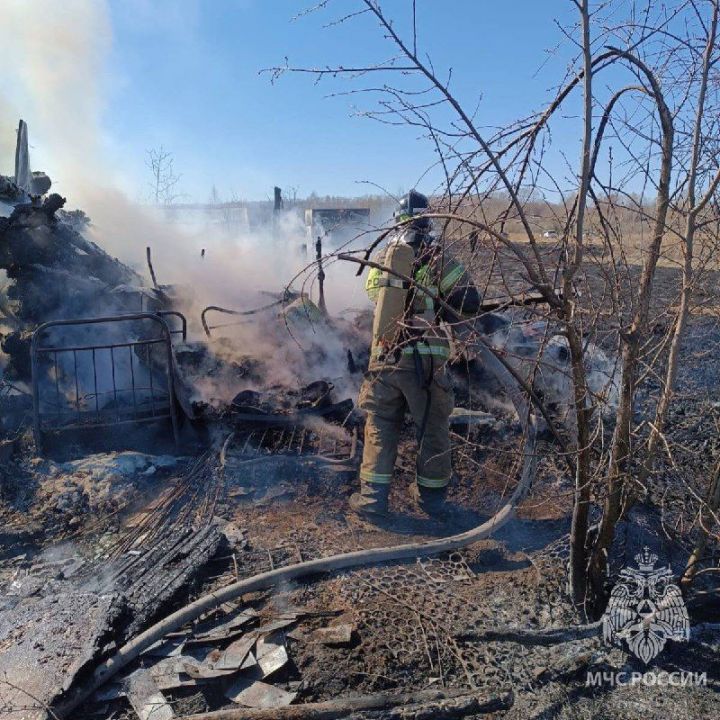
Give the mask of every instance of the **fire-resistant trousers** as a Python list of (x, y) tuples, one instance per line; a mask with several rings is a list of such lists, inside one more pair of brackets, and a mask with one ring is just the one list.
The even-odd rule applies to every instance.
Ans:
[[(428, 405), (428, 391), (423, 386), (423, 381), (413, 369), (388, 369), (368, 373), (359, 393), (359, 406), (367, 412), (363, 457), (360, 473), (360, 481), (381, 484), (391, 483), (399, 439), (406, 410), (410, 412), (418, 432), (418, 447), (416, 479), (419, 486), (430, 488), (445, 488), (451, 479), (451, 462), (449, 428), (449, 417), (455, 403), (451, 384), (444, 369), (437, 371), (429, 385), (430, 396)], [(425, 426), (421, 436), (424, 417)]]

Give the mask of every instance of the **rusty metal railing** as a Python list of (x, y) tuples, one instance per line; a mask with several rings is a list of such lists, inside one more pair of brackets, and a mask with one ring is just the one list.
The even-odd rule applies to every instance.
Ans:
[[(119, 425), (152, 422), (170, 419), (175, 441), (179, 445), (179, 434), (173, 374), (172, 335), (177, 334), (186, 339), (186, 322), (182, 314), (170, 311), (159, 313), (148, 312), (93, 318), (54, 320), (40, 325), (33, 334), (31, 344), (32, 389), (33, 401), (33, 427), (36, 445), (41, 451), (43, 432), (112, 427)], [(150, 322), (157, 331), (149, 337), (135, 340), (125, 339), (93, 344), (78, 342), (41, 345), (53, 328), (79, 328), (85, 326), (135, 322)], [(156, 347), (161, 348), (163, 382), (157, 382), (152, 355)], [(164, 316), (180, 318), (181, 328), (171, 330)]]
[(183, 342), (187, 340), (187, 321), (184, 315), (178, 311), (155, 311), (153, 314), (157, 315), (163, 318), (168, 317), (174, 317), (180, 319), (180, 328), (173, 328), (168, 325), (169, 329), (171, 335), (179, 334), (181, 337)]
[(341, 438), (335, 433), (323, 432), (321, 427), (308, 427), (301, 425), (292, 425), (285, 427), (259, 427), (237, 432), (232, 440), (233, 450), (228, 452), (228, 468), (248, 468), (275, 462), (282, 459), (299, 459), (309, 465), (321, 467), (351, 467), (357, 460), (359, 442), (356, 428), (349, 432), (345, 438)]

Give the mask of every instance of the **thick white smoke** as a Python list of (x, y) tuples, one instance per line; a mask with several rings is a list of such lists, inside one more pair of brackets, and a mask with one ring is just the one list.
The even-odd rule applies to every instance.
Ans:
[(23, 0), (3, 0), (0, 27), (0, 42), (6, 62), (5, 71), (0, 74), (0, 148), (3, 160), (14, 158), (14, 129), (20, 116), (27, 121), (30, 129), (31, 153), (37, 160), (35, 169), (47, 170), (61, 192), (71, 194), (81, 200), (82, 191), (109, 170), (102, 163), (101, 136), (101, 117), (104, 105), (102, 84), (111, 43), (111, 32), (107, 4), (99, 0), (36, 0), (30, 4)]
[[(221, 228), (200, 221), (194, 229), (169, 223), (161, 211), (132, 202), (121, 188), (121, 175), (109, 160), (103, 127), (106, 96), (115, 73), (109, 66), (112, 34), (108, 4), (100, 0), (37, 0), (31, 4), (21, 0), (3, 0), (0, 44), (13, 69), (0, 75), (0, 149), (4, 173), (12, 172), (16, 123), (21, 116), (29, 125), (31, 169), (47, 171), (53, 181), (53, 190), (68, 198), (68, 207), (84, 209), (93, 222), (86, 234), (106, 251), (133, 267), (150, 283), (145, 262), (145, 248), (150, 245), (159, 283), (182, 285), (188, 319), (197, 329), (201, 309), (210, 304), (243, 310), (272, 302), (262, 291), (281, 291), (314, 256), (314, 238), (309, 238), (299, 215), (285, 214), (277, 223), (259, 229)], [(273, 375), (279, 383), (288, 384), (338, 376), (347, 372), (344, 340), (329, 332), (324, 340), (330, 355), (322, 367), (312, 367), (303, 346), (318, 344), (317, 327), (297, 329), (294, 338), (283, 334), (283, 321), (271, 313), (254, 325), (232, 331), (235, 346), (275, 364)], [(327, 265), (326, 299), (331, 315), (348, 307), (368, 306), (361, 278), (355, 278), (356, 265), (337, 263)], [(310, 273), (295, 280), (295, 289), (309, 291), (317, 301), (317, 286)], [(308, 241), (307, 253), (303, 255), (300, 247)], [(138, 156), (142, 156), (147, 148), (138, 147)]]
[[(112, 41), (110, 15), (107, 3), (100, 0), (38, 0), (30, 4), (21, 0), (4, 0), (0, 33), (0, 43), (6, 58), (12, 58), (12, 72), (0, 73), (0, 138), (3, 163), (13, 163), (15, 128), (21, 116), (29, 123), (32, 169), (48, 171), (56, 190), (68, 198), (68, 206), (81, 208), (92, 218), (91, 238), (110, 253), (144, 273), (145, 246), (152, 246), (161, 282), (185, 283), (201, 295), (197, 301), (238, 307), (251, 302), (250, 291), (282, 288), (303, 265), (298, 248), (306, 233), (299, 220), (286, 219), (273, 235), (269, 228), (252, 233), (219, 234), (208, 227), (199, 226), (195, 231), (170, 225), (152, 210), (131, 201), (119, 186), (120, 175), (110, 163), (104, 144), (102, 120), (108, 83), (115, 74), (108, 65)], [(333, 294), (336, 307), (362, 301), (361, 281), (347, 282), (355, 268), (334, 268), (328, 275), (328, 293)], [(208, 248), (204, 262), (200, 262), (200, 249)], [(348, 293), (347, 301), (337, 294)], [(140, 157), (146, 148), (137, 148)]]

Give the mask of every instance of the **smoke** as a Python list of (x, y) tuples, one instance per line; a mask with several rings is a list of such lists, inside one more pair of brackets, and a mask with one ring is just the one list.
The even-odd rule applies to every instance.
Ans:
[[(507, 323), (489, 336), (493, 346), (506, 354), (506, 358), (526, 381), (530, 382), (548, 406), (555, 409), (560, 420), (574, 429), (575, 423), (572, 374), (568, 341), (546, 322), (523, 318), (523, 313), (510, 311), (503, 313)], [(617, 407), (619, 395), (619, 370), (617, 359), (607, 354), (593, 342), (585, 342), (585, 367), (588, 390), (602, 415), (611, 415)]]
[[(302, 267), (297, 249), (307, 236), (299, 220), (284, 222), (271, 239), (269, 230), (234, 237), (200, 226), (195, 229), (173, 227), (149, 209), (133, 203), (119, 187), (119, 175), (106, 153), (102, 122), (105, 109), (106, 82), (114, 77), (109, 64), (112, 36), (108, 4), (100, 0), (38, 0), (32, 4), (19, 0), (4, 0), (0, 39), (5, 58), (12, 58), (12, 70), (0, 75), (0, 101), (4, 111), (0, 116), (1, 157), (11, 161), (14, 151), (15, 129), (20, 116), (28, 121), (33, 169), (48, 171), (56, 190), (67, 196), (71, 206), (83, 208), (93, 221), (92, 239), (112, 254), (137, 269), (143, 268), (145, 245), (152, 246), (164, 282), (183, 282), (201, 289), (210, 282), (215, 290), (208, 302), (234, 306), (249, 300), (249, 290), (282, 286)], [(206, 262), (200, 264), (200, 249), (207, 248)], [(328, 285), (336, 283), (337, 267)], [(348, 288), (346, 282), (334, 286)]]
[[(28, 121), (33, 169), (47, 170), (55, 189), (68, 197), (70, 205), (84, 209), (93, 221), (92, 239), (112, 254), (137, 269), (143, 269), (145, 246), (153, 247), (162, 282), (181, 282), (201, 290), (209, 284), (214, 288), (207, 301), (234, 307), (251, 300), (251, 290), (282, 287), (302, 266), (298, 250), (307, 233), (299, 220), (285, 220), (272, 238), (270, 229), (233, 237), (202, 226), (192, 229), (173, 227), (151, 210), (133, 203), (118, 186), (119, 176), (107, 156), (102, 125), (107, 79), (113, 77), (109, 63), (112, 36), (108, 5), (100, 0), (71, 0), (61, 3), (45, 0), (29, 4), (21, 0), (4, 0), (0, 39), (5, 58), (12, 58), (12, 71), (0, 75), (0, 98), (4, 110), (0, 120), (1, 157), (11, 160), (14, 152), (15, 128), (19, 117)], [(205, 263), (200, 263), (200, 249), (207, 248)]]
[(82, 190), (108, 172), (102, 161), (101, 138), (101, 118), (103, 107), (101, 80), (105, 75), (111, 36), (108, 6), (99, 0), (37, 0), (30, 4), (22, 0), (4, 0), (0, 37), (7, 68), (0, 78), (0, 99), (3, 109), (0, 131), (2, 158), (13, 157), (15, 127), (20, 116), (27, 121), (30, 129), (31, 153), (37, 155), (36, 169), (46, 170), (63, 192), (71, 192), (81, 200)]
[[(288, 283), (318, 300), (313, 232), (309, 234), (299, 214), (287, 212), (259, 227), (221, 226), (202, 218), (192, 225), (169, 222), (165, 210), (146, 207), (131, 201), (120, 187), (120, 175), (109, 159), (103, 131), (106, 83), (113, 75), (109, 63), (112, 35), (108, 4), (100, 0), (40, 0), (31, 4), (18, 0), (4, 0), (0, 39), (6, 58), (12, 58), (12, 71), (0, 75), (0, 101), (4, 110), (0, 120), (1, 158), (13, 159), (16, 123), (20, 116), (28, 122), (32, 169), (47, 171), (53, 181), (53, 189), (68, 197), (70, 207), (81, 207), (93, 221), (85, 234), (102, 248), (136, 270), (150, 284), (145, 261), (145, 247), (150, 246), (159, 283), (177, 285), (182, 311), (187, 315), (193, 336), (203, 338), (199, 326), (200, 310), (211, 304), (245, 311), (274, 301), (266, 291), (281, 292)], [(330, 327), (311, 322), (286, 322), (279, 307), (229, 331), (233, 349), (213, 343), (213, 348), (228, 361), (244, 354), (265, 361), (267, 381), (290, 386), (320, 378), (337, 379), (347, 375), (347, 342), (352, 339), (344, 316)], [(356, 265), (340, 262), (326, 262), (325, 297), (331, 316), (349, 308), (367, 307), (362, 278), (355, 277)], [(325, 243), (324, 252), (349, 244), (356, 233), (336, 231)], [(78, 307), (59, 308), (58, 315), (78, 316)], [(208, 393), (222, 391), (212, 379), (207, 379)], [(97, 312), (97, 307), (81, 309), (81, 314)], [(367, 244), (367, 237), (360, 238), (354, 247)], [(81, 377), (83, 387), (96, 380)]]

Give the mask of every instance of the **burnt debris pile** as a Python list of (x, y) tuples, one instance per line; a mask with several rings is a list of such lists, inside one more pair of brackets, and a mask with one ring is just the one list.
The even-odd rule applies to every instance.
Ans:
[[(0, 321), (4, 327), (1, 344), (9, 359), (6, 375), (15, 380), (28, 381), (30, 376), (30, 334), (38, 324), (54, 318), (99, 315), (110, 312), (118, 307), (118, 296), (111, 292), (120, 286), (139, 285), (140, 279), (135, 272), (83, 236), (79, 230), (89, 221), (83, 214), (62, 212), (66, 200), (55, 193), (44, 198), (21, 196), (13, 205), (9, 217), (0, 217), (0, 269), (5, 271), (7, 279), (5, 290), (0, 296)], [(14, 188), (18, 187), (6, 178), (0, 178), (0, 193), (4, 184)], [(0, 198), (6, 205), (11, 198), (6, 194)]]

